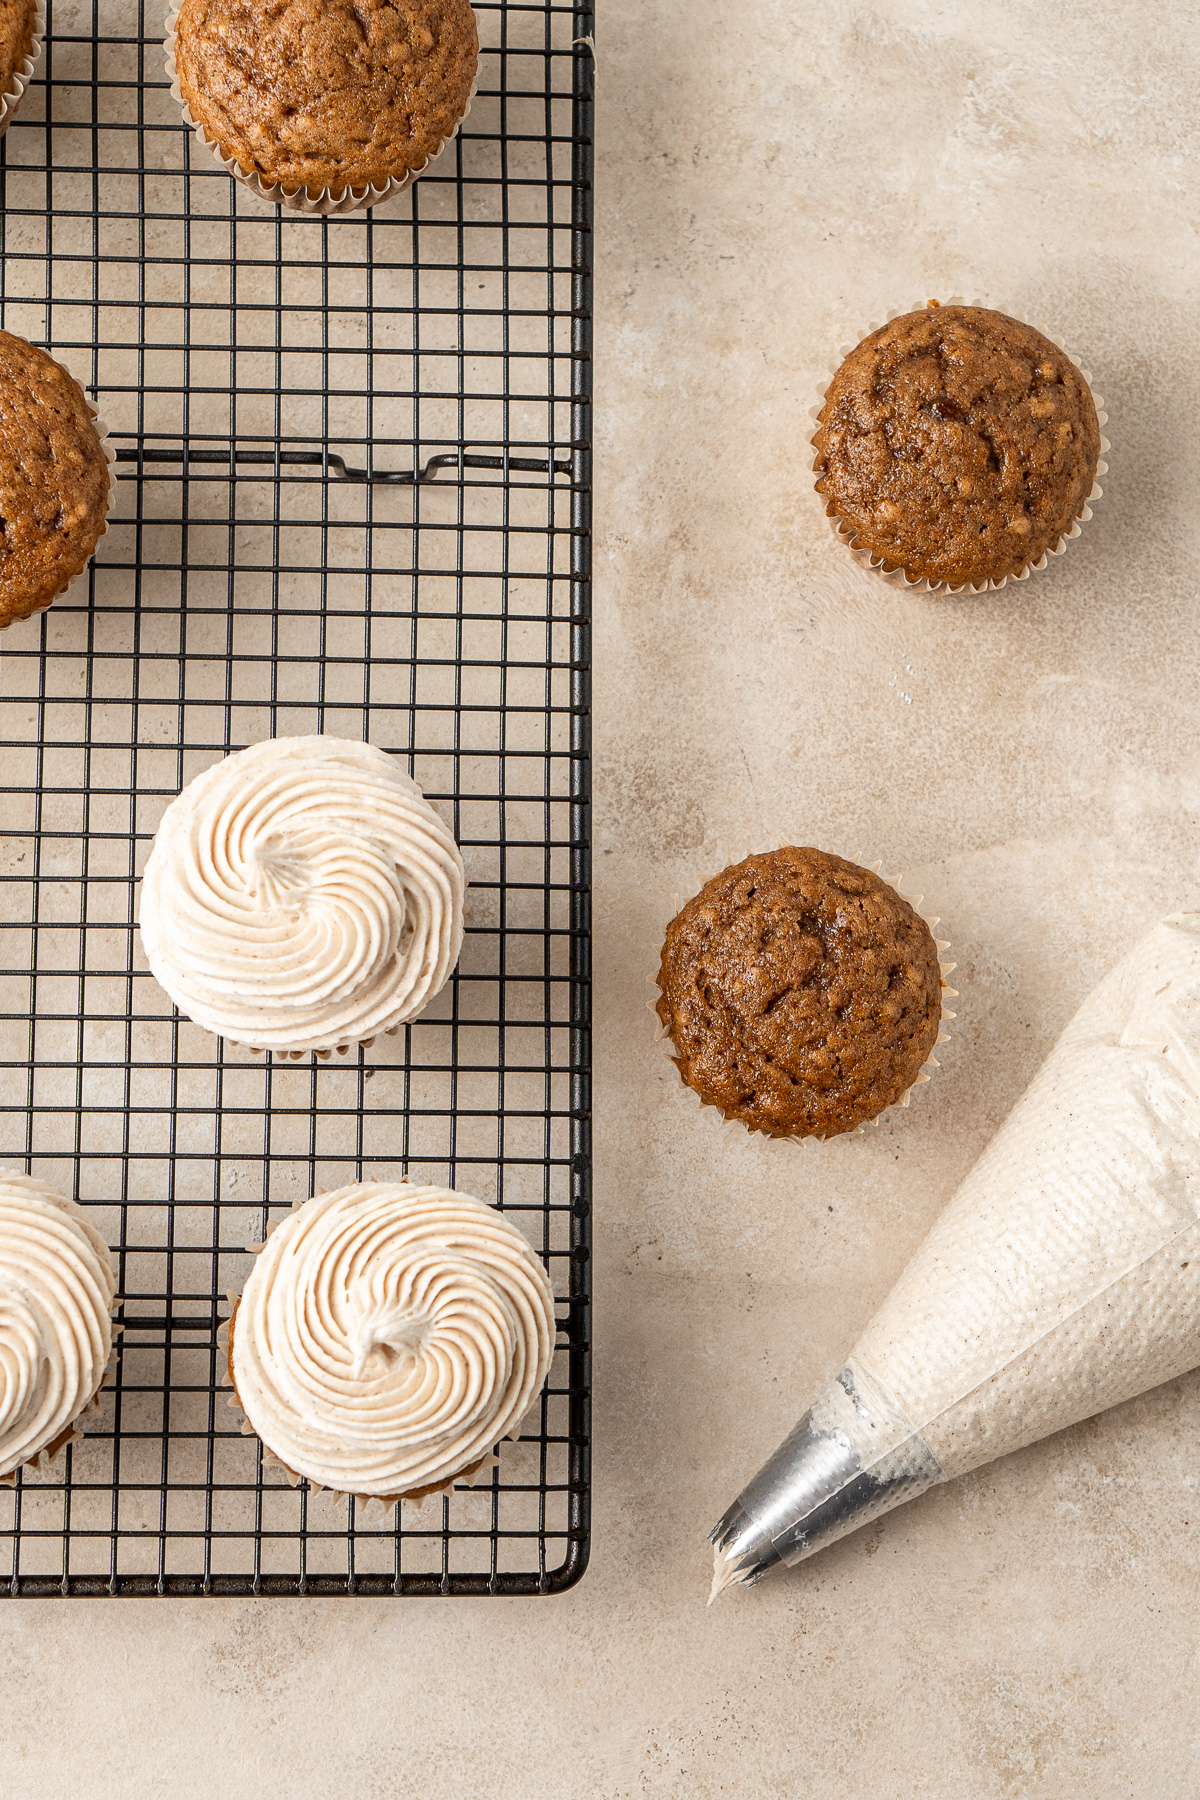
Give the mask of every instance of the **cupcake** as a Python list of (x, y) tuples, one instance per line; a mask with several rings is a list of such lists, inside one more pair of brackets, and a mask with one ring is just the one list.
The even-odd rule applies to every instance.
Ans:
[(0, 330), (0, 595), (0, 629), (49, 605), (85, 567), (106, 527), (110, 488), (109, 463), (88, 402), (74, 378), (40, 348)]
[(417, 1015), (444, 988), (463, 943), (465, 881), (462, 860), (451, 832), (394, 758), (373, 746), (329, 736), (270, 739), (224, 759), (191, 782), (168, 808), (156, 834), (142, 882), (139, 931), (151, 970), (181, 1012), (213, 1033), (254, 1049), (302, 1055), (369, 1043)]
[(229, 1325), (229, 1376), (250, 1427), (291, 1477), (362, 1498), (417, 1499), (481, 1468), (504, 1436), (513, 1436), (544, 1385), (556, 1342), (553, 1297), (545, 1270), (525, 1239), (499, 1211), (462, 1192), (401, 1182), (352, 1185), (308, 1200), (274, 1229), (261, 1250)]
[(670, 921), (662, 951), (657, 1012), (673, 1044), (681, 1079), (726, 1118), (773, 1138), (832, 1137), (855, 1129), (906, 1097), (939, 1040), (943, 983), (937, 945), (927, 924), (901, 895), (871, 871), (813, 848), (786, 847), (744, 859), (711, 879)]
[(1069, 356), (1031, 326), (985, 308), (932, 302), (924, 309), (903, 315), (867, 336), (844, 360), (827, 388), (814, 437), (816, 486), (843, 540), (887, 574), (901, 571), (906, 581), (980, 590), (1025, 576), (1077, 534), (1094, 488), (1102, 446), (1099, 416), (1087, 381)]
[(111, 1363), (113, 1331), (111, 1314), (117, 1283), (108, 1249), (83, 1208), (33, 1178), (4, 1170), (0, 1174), (0, 1480), (11, 1483), (19, 1467), (53, 1455), (74, 1437), (73, 1423), (95, 1398)]
[(319, 210), (344, 210), (350, 204), (373, 204), (410, 183), (454, 134), (469, 108), (478, 63), (478, 35), (469, 0), (183, 0), (169, 25), (168, 70), (191, 122), (231, 173), (249, 181), (262, 196)]
[(0, 0), (0, 137), (6, 131), (25, 92), (41, 49), (41, 40), (45, 30), (45, 12), (42, 0)]

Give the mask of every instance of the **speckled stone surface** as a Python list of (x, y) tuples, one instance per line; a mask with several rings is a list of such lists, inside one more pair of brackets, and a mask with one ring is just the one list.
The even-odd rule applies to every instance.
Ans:
[[(763, 0), (753, 20), (721, 0), (605, 0), (598, 28), (600, 115), (597, 544), (597, 1327), (596, 1522), (593, 1568), (572, 1595), (550, 1601), (0, 1604), (4, 1800), (289, 1796), (659, 1800), (874, 1800), (1191, 1800), (1200, 1789), (1200, 1379), (1192, 1376), (926, 1496), (796, 1570), (707, 1610), (707, 1528), (841, 1356), (1089, 987), (1161, 913), (1200, 902), (1200, 614), (1197, 605), (1197, 11), (1007, 0), (831, 0), (818, 10)], [(938, 913), (959, 957), (960, 1015), (939, 1076), (873, 1134), (780, 1154), (745, 1136), (702, 1133), (651, 1033), (646, 984), (672, 903), (729, 858), (784, 840), (882, 861)], [(1093, 523), (1050, 572), (991, 598), (904, 599), (860, 572), (831, 536), (807, 474), (808, 409), (838, 352), (891, 309), (950, 293), (1009, 308), (1055, 330), (1089, 362), (1110, 411), (1111, 471)]]

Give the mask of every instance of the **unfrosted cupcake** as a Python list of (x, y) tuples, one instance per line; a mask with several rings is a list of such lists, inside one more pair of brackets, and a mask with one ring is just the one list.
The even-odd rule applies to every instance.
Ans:
[(45, 10), (41, 0), (0, 0), (0, 137), (7, 130), (25, 92), (41, 47), (41, 38), (45, 28)]
[(553, 1297), (545, 1270), (525, 1239), (499, 1211), (466, 1194), (432, 1186), (371, 1182), (316, 1196), (275, 1227), (259, 1254), (229, 1326), (229, 1375), (250, 1426), (290, 1475), (361, 1498), (416, 1499), (480, 1468), (503, 1437), (514, 1435), (545, 1383), (555, 1343)]
[(846, 357), (827, 388), (814, 437), (816, 486), (843, 538), (887, 572), (900, 570), (908, 582), (978, 589), (1019, 578), (1057, 551), (1087, 516), (1101, 452), (1100, 422), (1088, 383), (1070, 357), (1035, 328), (988, 308), (932, 302), (927, 308), (900, 316), (868, 336)]
[(0, 588), (0, 628), (49, 606), (85, 567), (105, 530), (110, 491), (109, 462), (94, 422), (95, 415), (77, 381), (45, 352), (10, 333), (0, 331)]
[(54, 1454), (74, 1437), (73, 1423), (97, 1396), (110, 1363), (113, 1338), (111, 1313), (117, 1286), (109, 1250), (84, 1209), (33, 1177), (0, 1170), (0, 1481), (11, 1482), (18, 1468)]
[(146, 866), (140, 902), (140, 934), (151, 970), (182, 1013), (214, 1033), (256, 1050), (322, 1054), (369, 1042), (417, 1015), (447, 983), (462, 944), (465, 882), (462, 860), (451, 832), (395, 758), (368, 744), (328, 736), (270, 739), (225, 759), (192, 781), (164, 813)]
[(401, 186), (419, 174), (455, 132), (468, 108), (478, 64), (478, 35), (468, 0), (181, 0), (169, 45), (169, 64), (189, 116), (203, 138), (234, 171), (258, 184), (267, 197), (306, 194), (311, 201)]
[(872, 1119), (910, 1092), (939, 1039), (943, 983), (937, 945), (927, 924), (905, 899), (873, 872), (816, 849), (786, 847), (742, 860), (711, 879), (668, 925), (661, 958), (657, 1012), (673, 1043), (681, 1079), (727, 1118), (773, 1138), (833, 1137)]

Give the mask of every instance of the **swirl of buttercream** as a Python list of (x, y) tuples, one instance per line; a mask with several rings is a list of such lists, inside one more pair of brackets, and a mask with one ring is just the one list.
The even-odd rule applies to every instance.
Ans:
[(461, 951), (465, 882), (462, 860), (452, 834), (413, 781), (389, 755), (373, 746), (329, 736), (271, 739), (230, 756), (194, 779), (166, 809), (141, 882), (140, 931), (150, 969), (180, 1011), (207, 1030), (254, 1048), (296, 1053), (328, 1050), (363, 1042), (416, 1016), (445, 985)]
[(97, 1394), (112, 1355), (112, 1310), (117, 1284), (108, 1247), (84, 1209), (32, 1177), (0, 1170), (0, 1479), (66, 1439), (77, 1416)]
[(369, 1182), (313, 1197), (276, 1227), (261, 1250), (236, 1309), (231, 1328), (230, 1371), (238, 1402), (264, 1445), (292, 1473), (339, 1492), (391, 1498), (445, 1483), (477, 1464), (518, 1426), (544, 1385), (555, 1342), (553, 1296), (544, 1268), (525, 1239), (499, 1211), (466, 1194), (432, 1186)]

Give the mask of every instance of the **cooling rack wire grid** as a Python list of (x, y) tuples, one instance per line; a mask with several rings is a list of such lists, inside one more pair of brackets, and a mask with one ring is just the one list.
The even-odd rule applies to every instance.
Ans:
[[(50, 349), (87, 386), (118, 451), (119, 496), (90, 573), (49, 611), (4, 633), (0, 658), (0, 1163), (33, 1171), (93, 1208), (117, 1255), (123, 1328), (117, 1373), (81, 1443), (0, 1493), (0, 1594), (536, 1594), (567, 1588), (586, 1567), (589, 1539), (590, 868), (589, 724), (592, 12), (583, 7), (476, 0), (483, 49), (479, 90), (463, 131), (417, 185), (376, 212), (326, 220), (279, 212), (228, 179), (183, 123), (164, 76), (161, 13), (127, 0), (57, 1), (31, 89), (0, 148), (3, 325)], [(562, 1343), (539, 1407), (481, 1485), (416, 1507), (372, 1508), (290, 1487), (228, 1407), (218, 1329), (268, 1223), (316, 1189), (405, 1173), (499, 1201), (544, 1257), (556, 1286)], [(470, 878), (467, 938), (456, 978), (418, 1022), (344, 1058), (287, 1064), (224, 1045), (177, 1016), (145, 967), (135, 928), (138, 878), (161, 813), (183, 783), (228, 752), (264, 737), (325, 731), (393, 749), (455, 826)]]

